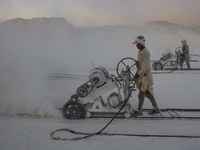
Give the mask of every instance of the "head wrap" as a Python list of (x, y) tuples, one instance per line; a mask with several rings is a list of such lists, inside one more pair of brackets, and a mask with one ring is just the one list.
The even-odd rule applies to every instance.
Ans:
[(138, 44), (139, 43), (143, 45), (144, 47), (145, 45), (145, 41), (146, 41), (144, 37), (143, 36), (140, 36), (136, 37), (134, 42), (132, 43), (134, 44)]
[(186, 40), (183, 40), (182, 43), (183, 46), (186, 45)]

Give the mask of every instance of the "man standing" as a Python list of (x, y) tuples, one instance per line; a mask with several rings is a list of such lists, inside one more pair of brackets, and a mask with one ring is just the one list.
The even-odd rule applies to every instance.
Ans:
[(137, 45), (135, 46), (139, 49), (138, 54), (138, 60), (136, 63), (137, 71), (134, 77), (136, 81), (136, 85), (139, 90), (139, 94), (138, 96), (139, 100), (138, 109), (136, 113), (136, 115), (143, 115), (142, 109), (144, 101), (145, 96), (151, 101), (153, 108), (153, 110), (148, 113), (151, 115), (152, 115), (155, 113), (159, 113), (160, 111), (155, 100), (153, 92), (153, 78), (151, 73), (150, 60), (150, 54), (148, 50), (145, 46), (145, 38), (142, 36), (138, 36), (133, 43)]
[(182, 43), (182, 52), (181, 57), (182, 55), (180, 63), (180, 69), (182, 69), (184, 61), (186, 62), (188, 70), (190, 70), (190, 65), (189, 60), (190, 62), (189, 55), (189, 48), (186, 42), (186, 40), (183, 40)]

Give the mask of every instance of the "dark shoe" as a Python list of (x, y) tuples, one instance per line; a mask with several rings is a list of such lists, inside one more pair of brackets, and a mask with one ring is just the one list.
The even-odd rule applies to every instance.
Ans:
[(141, 111), (136, 111), (133, 113), (133, 117), (135, 117), (143, 115), (143, 112)]
[(153, 110), (148, 113), (150, 115), (152, 115), (156, 113), (159, 113), (161, 111), (158, 109), (154, 110)]
[(138, 113), (138, 115), (143, 115), (143, 112), (141, 111), (137, 111)]
[(135, 111), (134, 114), (138, 116), (138, 115), (141, 116), (143, 115), (142, 111)]

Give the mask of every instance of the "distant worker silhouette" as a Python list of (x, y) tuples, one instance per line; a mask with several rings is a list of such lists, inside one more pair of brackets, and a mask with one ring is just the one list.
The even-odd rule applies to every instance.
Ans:
[(189, 70), (191, 69), (189, 61), (190, 61), (189, 54), (189, 46), (187, 44), (186, 40), (183, 40), (182, 43), (182, 51), (180, 65), (180, 69), (182, 69), (184, 61), (185, 63), (186, 61), (187, 67)]

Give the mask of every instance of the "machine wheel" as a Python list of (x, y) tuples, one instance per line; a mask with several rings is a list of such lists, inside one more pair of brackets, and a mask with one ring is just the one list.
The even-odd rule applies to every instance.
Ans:
[[(128, 57), (127, 57), (123, 59), (118, 63), (116, 70), (117, 73), (119, 77), (122, 77), (120, 73), (122, 72), (120, 71), (125, 71), (128, 65), (130, 69), (134, 66), (135, 66), (135, 64), (136, 60), (132, 58)], [(131, 73), (133, 77), (135, 76)]]
[(154, 65), (154, 70), (163, 70), (163, 66), (160, 62), (156, 62)]
[(131, 116), (132, 115), (128, 112), (127, 112), (123, 115), (127, 118), (130, 118)]
[(84, 106), (80, 103), (76, 101), (70, 100), (63, 106), (63, 116), (67, 119), (84, 119), (86, 115), (86, 110)]
[(86, 112), (86, 118), (88, 118), (92, 115), (91, 114), (90, 112)]

